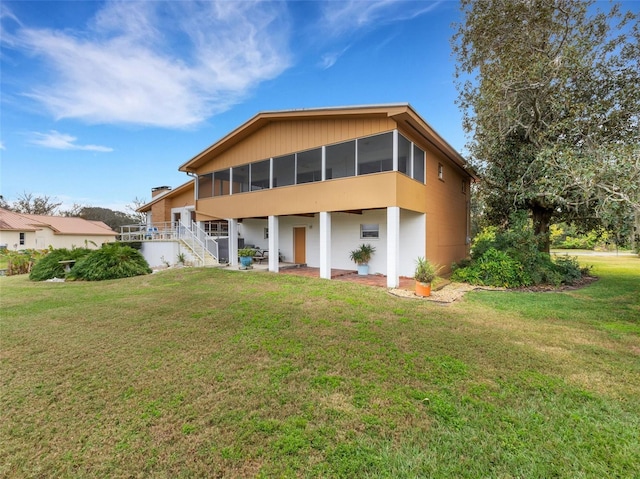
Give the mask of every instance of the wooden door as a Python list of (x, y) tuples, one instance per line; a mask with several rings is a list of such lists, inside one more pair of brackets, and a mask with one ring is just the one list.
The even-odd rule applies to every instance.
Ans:
[(305, 227), (294, 227), (294, 262), (297, 264), (306, 264), (306, 231)]

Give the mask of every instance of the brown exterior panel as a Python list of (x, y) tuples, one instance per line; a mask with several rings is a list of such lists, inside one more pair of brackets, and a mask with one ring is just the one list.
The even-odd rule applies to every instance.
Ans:
[[(427, 212), (426, 231), (427, 247), (426, 256), (432, 261), (443, 266), (443, 272), (448, 272), (452, 262), (457, 261), (467, 256), (469, 252), (469, 247), (466, 243), (467, 234), (469, 191), (462, 193), (462, 184), (463, 178), (468, 182), (468, 177), (457, 166), (453, 165), (442, 155), (438, 153), (427, 153)], [(443, 166), (443, 181), (438, 178), (438, 164)]]
[(276, 188), (270, 190), (250, 192), (198, 200), (196, 208), (199, 213), (224, 218), (246, 218), (314, 213), (322, 211), (339, 211), (380, 208), (396, 204), (396, 177), (400, 174), (393, 172), (382, 173), (338, 179), (328, 181)]
[(197, 170), (198, 175), (230, 167), (301, 151), (356, 138), (393, 130), (396, 122), (386, 117), (356, 119), (296, 120), (283, 120), (267, 124), (244, 141), (235, 144), (218, 156), (202, 164)]
[(171, 214), (171, 209), (189, 206), (193, 206), (195, 204), (194, 195), (194, 182), (192, 181), (172, 191), (167, 192), (161, 197), (152, 202), (150, 207), (152, 215), (152, 219), (153, 223), (159, 223), (172, 221)]

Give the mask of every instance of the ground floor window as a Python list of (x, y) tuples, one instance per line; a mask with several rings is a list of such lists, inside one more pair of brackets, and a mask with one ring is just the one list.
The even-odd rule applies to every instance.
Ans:
[(360, 238), (363, 239), (379, 238), (379, 224), (360, 224)]
[(22, 232), (20, 233), (19, 234), (19, 244), (21, 245), (25, 245), (25, 234), (26, 233)]

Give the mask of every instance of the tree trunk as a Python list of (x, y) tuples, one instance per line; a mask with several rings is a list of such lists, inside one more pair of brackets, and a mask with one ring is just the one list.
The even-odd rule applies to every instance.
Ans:
[(550, 252), (550, 225), (553, 209), (546, 208), (539, 206), (533, 206), (531, 209), (533, 220), (534, 232), (538, 238), (538, 247), (540, 251), (548, 253)]

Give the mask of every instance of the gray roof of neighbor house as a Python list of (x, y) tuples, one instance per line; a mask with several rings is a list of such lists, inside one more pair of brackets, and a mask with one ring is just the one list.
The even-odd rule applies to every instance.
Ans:
[(7, 231), (35, 231), (45, 228), (51, 229), (55, 234), (74, 235), (109, 236), (117, 236), (116, 232), (103, 222), (88, 220), (77, 217), (68, 217), (24, 214), (14, 212), (0, 208), (0, 230)]

